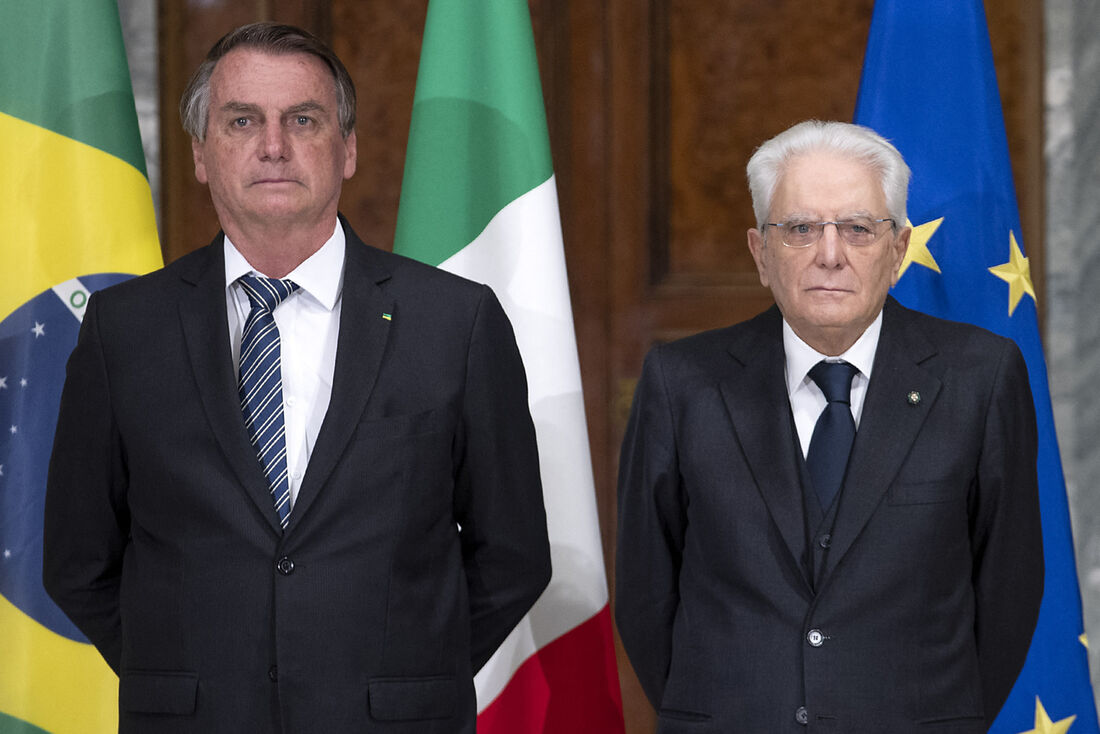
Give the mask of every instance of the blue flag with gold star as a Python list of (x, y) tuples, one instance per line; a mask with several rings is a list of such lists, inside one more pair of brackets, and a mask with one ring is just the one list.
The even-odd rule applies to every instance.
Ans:
[(973, 323), (1014, 339), (1027, 360), (1039, 431), (1038, 469), (1046, 570), (1044, 599), (1026, 663), (1011, 695), (990, 731), (998, 734), (1043, 733), (1095, 734), (1098, 730), (1096, 709), (1089, 678), (1081, 605), (1064, 480), (1057, 446), (1045, 364), (1039, 333), (1034, 289), (1021, 231), (990, 42), (982, 0), (876, 0), (854, 120), (879, 132), (898, 147), (913, 171), (908, 209), (913, 236), (894, 295), (907, 306), (944, 318)]

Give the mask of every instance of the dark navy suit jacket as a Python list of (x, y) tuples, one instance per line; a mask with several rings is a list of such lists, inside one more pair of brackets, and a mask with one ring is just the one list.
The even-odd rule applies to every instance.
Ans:
[(365, 246), (344, 222), (347, 250), (332, 397), (285, 533), (281, 532), (264, 476), (242, 423), (227, 326), (222, 238), (162, 270), (92, 295), (69, 366), (48, 482), (44, 577), (47, 590), (120, 675), (121, 732), (474, 732), (473, 676), (540, 594), (550, 576), (549, 554), (533, 425), (529, 416), (524, 372), (507, 318), (490, 289), (396, 255)]
[(621, 453), (615, 618), (626, 650), (658, 717), (661, 734), (745, 732), (753, 734), (817, 730), (871, 734), (943, 731), (984, 733), (1002, 706), (1024, 661), (1038, 613), (1044, 580), (1036, 471), (1036, 427), (1026, 368), (1016, 344), (983, 330), (918, 314), (888, 299), (871, 379), (828, 547), (815, 580), (808, 577), (801, 466), (785, 383), (780, 311), (774, 308), (747, 322), (656, 347), (647, 357)]

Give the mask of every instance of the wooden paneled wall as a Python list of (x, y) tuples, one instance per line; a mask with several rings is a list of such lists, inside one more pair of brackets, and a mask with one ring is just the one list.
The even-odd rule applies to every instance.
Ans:
[[(757, 143), (804, 118), (852, 119), (872, 0), (530, 0), (549, 120), (587, 408), (602, 532), (609, 572), (613, 562), (616, 458), (630, 398), (645, 350), (654, 343), (746, 318), (771, 303), (759, 285), (743, 234), (753, 223), (743, 166)], [(160, 0), (163, 181), (162, 241), (169, 261), (208, 242), (218, 227), (204, 188), (194, 181), (189, 141), (180, 129), (175, 107), (188, 76), (215, 40), (235, 25), (266, 18), (299, 24), (330, 40), (358, 83), (358, 174), (346, 184), (341, 206), (363, 239), (387, 250), (391, 246), (427, 0), (254, 0)], [(1042, 5), (1020, 0), (987, 3), (1026, 244), (1042, 305)], [(620, 651), (620, 668), (629, 733), (652, 732), (653, 714)]]

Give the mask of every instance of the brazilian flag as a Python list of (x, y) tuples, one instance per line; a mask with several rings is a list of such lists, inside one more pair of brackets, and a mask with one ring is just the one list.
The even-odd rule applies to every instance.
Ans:
[(0, 734), (39, 732), (92, 734), (117, 730), (117, 678), (91, 645), (46, 596), (41, 583), (43, 507), (47, 468), (67, 357), (73, 347), (88, 296), (94, 290), (161, 266), (161, 256), (117, 9), (116, 0), (35, 0), (3, 3), (0, 16), (0, 554)]

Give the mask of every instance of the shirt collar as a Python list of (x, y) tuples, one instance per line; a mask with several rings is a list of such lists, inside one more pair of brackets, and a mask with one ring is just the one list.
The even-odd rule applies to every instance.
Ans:
[[(338, 221), (331, 237), (312, 255), (300, 264), (285, 277), (298, 285), (301, 290), (309, 294), (330, 311), (334, 308), (341, 291), (346, 242), (344, 230)], [(231, 287), (241, 276), (252, 273), (263, 275), (252, 267), (231, 241), (228, 236), (224, 236), (225, 247), (223, 248), (225, 264), (226, 288)]]
[(843, 360), (855, 366), (865, 378), (869, 379), (881, 331), (883, 315), (881, 310), (872, 323), (849, 349), (837, 357), (829, 358), (813, 349), (799, 337), (784, 318), (783, 323), (783, 342), (786, 361), (785, 365), (788, 394), (793, 394), (796, 390), (807, 382), (810, 369), (822, 360), (838, 361)]

